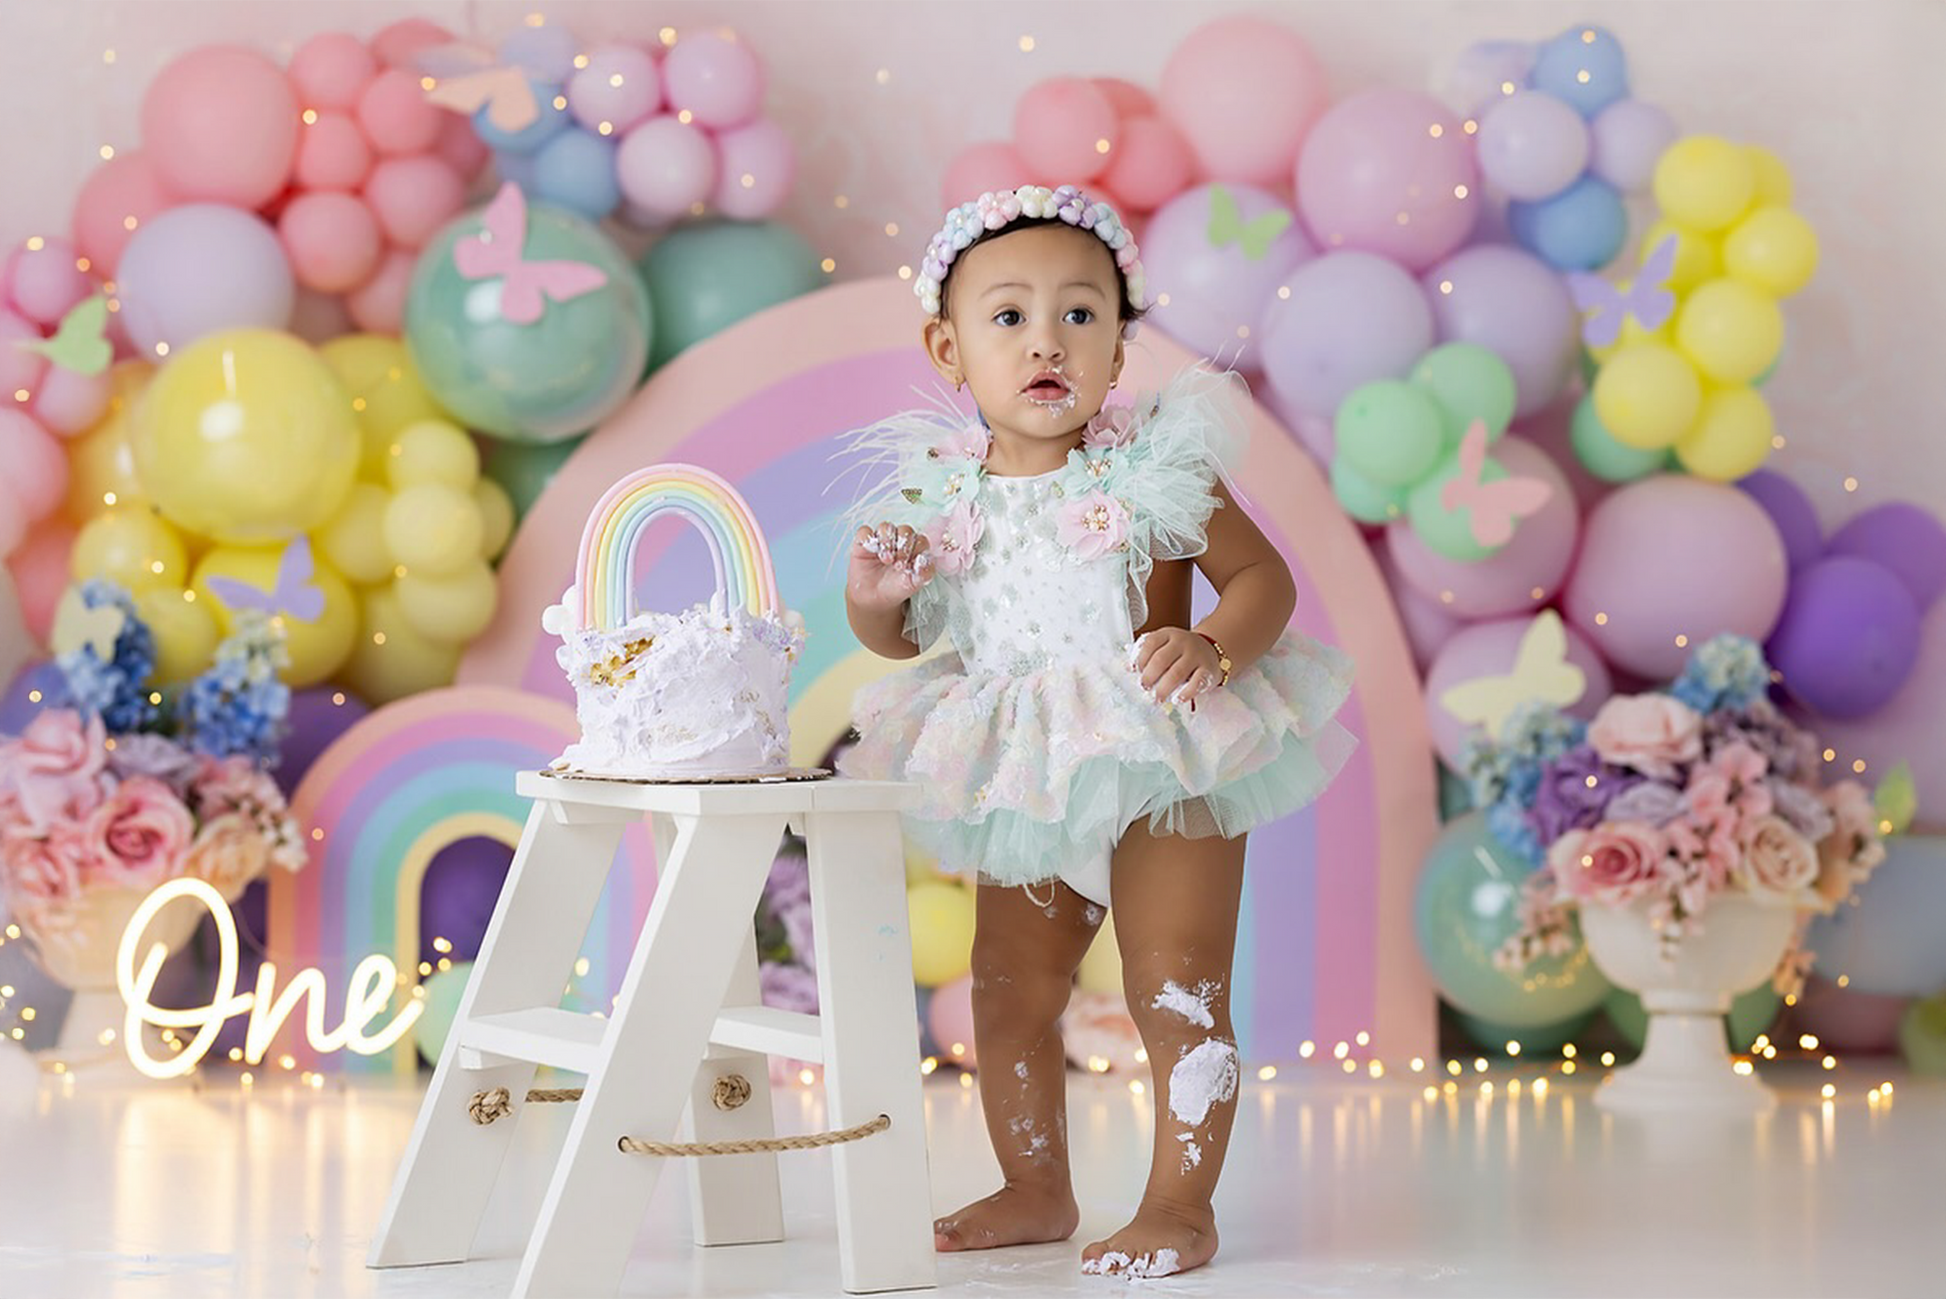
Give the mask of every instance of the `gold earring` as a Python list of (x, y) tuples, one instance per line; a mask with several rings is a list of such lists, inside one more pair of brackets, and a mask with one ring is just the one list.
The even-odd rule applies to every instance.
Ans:
[(963, 377), (959, 377), (955, 379), (955, 390), (959, 391), (963, 390), (965, 381)]

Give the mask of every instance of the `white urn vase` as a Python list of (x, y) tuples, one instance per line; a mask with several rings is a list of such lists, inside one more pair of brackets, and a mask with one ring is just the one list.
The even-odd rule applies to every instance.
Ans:
[[(125, 1028), (125, 1005), (116, 982), (116, 958), (126, 928), (150, 892), (146, 889), (98, 886), (82, 890), (62, 912), (35, 925), (26, 916), (17, 917), (34, 939), (36, 959), (49, 976), (71, 989), (74, 995), (51, 1057), (70, 1069), (101, 1069), (133, 1072), (120, 1037)], [(160, 943), (173, 953), (190, 937), (204, 913), (199, 907), (165, 906), (145, 928), (144, 944)]]
[(1595, 1095), (1596, 1104), (1613, 1112), (1762, 1114), (1776, 1107), (1776, 1096), (1752, 1074), (1737, 1074), (1729, 1056), (1723, 1022), (1734, 997), (1766, 981), (1785, 952), (1798, 919), (1798, 908), (1788, 899), (1727, 892), (1713, 898), (1700, 918), (1702, 930), (1668, 943), (1651, 921), (1646, 900), (1621, 907), (1584, 901), (1578, 910), (1581, 930), (1593, 960), (1613, 984), (1637, 993), (1648, 1016), (1647, 1034), (1641, 1054), (1635, 1062), (1615, 1070)]

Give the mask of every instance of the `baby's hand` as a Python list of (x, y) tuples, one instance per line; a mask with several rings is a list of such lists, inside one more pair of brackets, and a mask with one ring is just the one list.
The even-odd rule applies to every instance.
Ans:
[(1134, 667), (1141, 675), (1142, 685), (1158, 703), (1187, 704), (1193, 712), (1195, 700), (1219, 682), (1220, 664), (1215, 651), (1208, 641), (1198, 634), (1181, 627), (1166, 627), (1146, 634), (1136, 642)]
[(855, 535), (849, 558), (847, 581), (847, 595), (858, 608), (875, 611), (898, 607), (935, 576), (926, 538), (909, 527), (883, 523), (875, 530), (861, 526)]

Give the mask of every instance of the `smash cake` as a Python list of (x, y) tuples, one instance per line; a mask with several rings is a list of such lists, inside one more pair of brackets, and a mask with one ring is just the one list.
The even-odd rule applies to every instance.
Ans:
[[(791, 669), (803, 641), (802, 620), (782, 607), (767, 541), (743, 497), (720, 476), (690, 464), (661, 464), (632, 472), (605, 493), (584, 525), (573, 585), (543, 616), (543, 628), (564, 640), (556, 656), (575, 691), (581, 736), (552, 766), (562, 774), (653, 780), (755, 778), (788, 773), (790, 744), (786, 702)], [(675, 614), (634, 610), (632, 571), (638, 547), (650, 524), (666, 516), (686, 519), (705, 537), (715, 567), (715, 589), (710, 600)]]

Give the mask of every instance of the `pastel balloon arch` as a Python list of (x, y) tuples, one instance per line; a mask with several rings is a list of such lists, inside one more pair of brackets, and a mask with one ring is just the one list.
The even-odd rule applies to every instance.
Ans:
[[(461, 687), (502, 686), (565, 702), (573, 699), (539, 617), (575, 579), (577, 543), (589, 513), (614, 482), (648, 462), (679, 461), (709, 468), (738, 487), (767, 531), (784, 602), (806, 619), (809, 640), (794, 673), (790, 703), (794, 764), (813, 765), (846, 733), (855, 689), (895, 667), (862, 650), (848, 629), (843, 604), (840, 515), (857, 488), (837, 437), (937, 394), (937, 383), (920, 350), (909, 284), (889, 278), (838, 285), (767, 311), (682, 353), (579, 446), (529, 512), (502, 562), (500, 613), (461, 661)], [(1313, 463), (1261, 408), (1252, 408), (1252, 447), (1243, 475), (1253, 512), (1292, 563), (1299, 587), (1298, 626), (1346, 648), (1358, 662), (1359, 682), (1343, 717), (1363, 743), (1342, 777), (1317, 805), (1253, 834), (1233, 1001), (1241, 1051), (1252, 1060), (1295, 1059), (1300, 1042), (1348, 1040), (1363, 1030), (1387, 1053), (1431, 1054), (1435, 1039), (1435, 995), (1412, 941), (1411, 905), (1416, 871), (1436, 832), (1433, 758), (1410, 653), (1380, 571)], [(682, 530), (664, 527), (642, 539), (634, 577), (639, 608), (677, 608), (708, 595), (713, 570), (701, 541)], [(1131, 391), (1155, 386), (1195, 357), (1153, 331), (1131, 348), (1123, 383)]]

